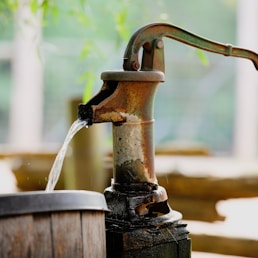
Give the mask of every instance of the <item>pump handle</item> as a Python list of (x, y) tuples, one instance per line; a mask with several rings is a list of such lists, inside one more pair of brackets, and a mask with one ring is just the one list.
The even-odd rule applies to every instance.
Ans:
[[(232, 45), (219, 43), (202, 37), (170, 24), (162, 23), (152, 23), (141, 28), (134, 33), (130, 39), (126, 48), (124, 56), (124, 61), (123, 66), (124, 70), (136, 71), (140, 68), (140, 64), (138, 58), (138, 54), (141, 47), (143, 47), (143, 55), (146, 55), (148, 57), (143, 58), (141, 70), (160, 70), (164, 72), (164, 53), (155, 55), (155, 51), (162, 48), (163, 53), (162, 37), (167, 37), (197, 48), (211, 52), (217, 53), (226, 56), (230, 56), (243, 58), (250, 59), (253, 63), (257, 71), (258, 69), (258, 54), (250, 50), (237, 47), (233, 47)], [(157, 62), (162, 62), (158, 65)]]

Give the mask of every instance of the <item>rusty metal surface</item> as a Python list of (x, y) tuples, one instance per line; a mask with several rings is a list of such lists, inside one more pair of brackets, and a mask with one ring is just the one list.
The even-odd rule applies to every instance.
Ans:
[(101, 77), (104, 82), (100, 92), (95, 96), (86, 104), (79, 107), (79, 117), (82, 119), (88, 119), (90, 124), (96, 123), (109, 122), (113, 122), (113, 153), (114, 161), (113, 180), (111, 189), (105, 191), (105, 196), (108, 201), (108, 206), (112, 210), (108, 217), (131, 221), (140, 220), (143, 218), (159, 216), (169, 213), (170, 209), (167, 203), (168, 199), (165, 188), (158, 186), (154, 168), (153, 124), (153, 102), (157, 87), (160, 81), (164, 81), (164, 73), (157, 71), (142, 72), (130, 71), (108, 71), (101, 74)]
[(116, 91), (104, 102), (96, 106), (92, 106), (93, 114), (93, 122), (104, 122), (109, 121), (113, 122), (113, 144), (114, 166), (114, 177), (115, 181), (122, 184), (127, 183), (143, 182), (156, 183), (156, 177), (154, 171), (153, 156), (154, 158), (153, 137), (153, 99), (157, 86), (158, 82), (150, 82), (146, 81), (138, 82), (132, 82), (122, 81), (118, 83)]
[[(157, 183), (157, 181), (154, 170), (153, 123), (153, 99), (159, 82), (165, 78), (162, 72), (128, 72), (114, 71), (112, 72), (106, 72), (101, 75), (104, 81), (101, 91), (88, 104), (80, 106), (80, 117), (87, 116), (91, 123), (113, 122), (113, 140), (114, 162), (114, 179), (116, 183), (125, 184), (136, 183), (140, 182)], [(115, 86), (114, 80), (119, 80)]]
[(163, 72), (161, 71), (130, 71), (116, 70), (112, 70), (110, 71), (106, 71), (102, 72), (101, 77), (102, 80), (105, 81), (126, 81), (131, 82), (129, 81), (144, 82), (149, 82), (147, 81), (154, 82), (164, 82), (165, 80), (165, 76)]
[(142, 66), (141, 70), (159, 70), (164, 72), (164, 62), (162, 53), (154, 53), (157, 52), (162, 52), (163, 49), (162, 40), (163, 37), (167, 37), (181, 42), (188, 45), (207, 51), (228, 56), (238, 57), (243, 58), (250, 59), (253, 63), (256, 69), (258, 70), (258, 54), (250, 50), (237, 47), (233, 47), (232, 45), (228, 44), (224, 44), (207, 39), (170, 24), (162, 23), (154, 23), (143, 27), (136, 31), (131, 38), (128, 43), (124, 56), (124, 61), (123, 66), (124, 70), (128, 70), (137, 71), (140, 67), (139, 56), (139, 51), (142, 46), (144, 50), (143, 53), (143, 59)]

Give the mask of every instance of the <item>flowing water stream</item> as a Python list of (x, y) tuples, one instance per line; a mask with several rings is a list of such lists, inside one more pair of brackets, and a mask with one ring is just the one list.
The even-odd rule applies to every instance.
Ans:
[(87, 121), (77, 119), (72, 125), (69, 130), (62, 146), (57, 155), (52, 167), (48, 178), (48, 182), (45, 190), (48, 191), (53, 191), (55, 187), (60, 176), (61, 171), (66, 152), (70, 142), (75, 134), (81, 129), (84, 127), (87, 127)]

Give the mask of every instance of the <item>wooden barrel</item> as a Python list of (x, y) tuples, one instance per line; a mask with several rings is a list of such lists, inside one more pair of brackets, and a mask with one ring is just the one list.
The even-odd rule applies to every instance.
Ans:
[(40, 191), (36, 192), (28, 192), (13, 194), (8, 194), (0, 195), (0, 258), (52, 258), (75, 258), (79, 257), (90, 258), (99, 258), (106, 257), (105, 224), (105, 212), (108, 211), (104, 196), (100, 193), (89, 191), (55, 191), (51, 192)]

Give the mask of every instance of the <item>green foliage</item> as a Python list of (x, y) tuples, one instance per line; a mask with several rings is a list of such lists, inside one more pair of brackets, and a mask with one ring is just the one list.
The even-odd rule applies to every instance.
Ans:
[(83, 103), (85, 103), (90, 100), (90, 99), (92, 96), (92, 90), (94, 85), (95, 79), (96, 81), (96, 76), (94, 72), (95, 71), (89, 70), (87, 71), (86, 71), (79, 77), (78, 81), (81, 82), (85, 82), (85, 84), (83, 96)]
[(116, 30), (118, 34), (119, 38), (117, 42), (118, 46), (121, 41), (119, 40), (126, 41), (129, 39), (130, 35), (130, 27), (128, 26), (127, 19), (128, 10), (125, 7), (121, 12), (115, 13), (114, 16), (116, 24)]
[(207, 56), (204, 51), (203, 51), (200, 49), (196, 49), (196, 53), (200, 61), (204, 66), (208, 66), (209, 64), (209, 60)]
[(32, 12), (32, 13), (36, 14), (37, 12), (41, 12), (42, 14), (42, 25), (47, 25), (47, 15), (49, 14), (53, 19), (57, 19), (59, 14), (59, 9), (58, 5), (55, 4), (55, 1), (51, 0), (45, 0), (41, 1), (35, 0), (30, 0), (29, 5)]
[(1, 0), (0, 3), (0, 13), (3, 15), (8, 14), (6, 13), (10, 14), (12, 12), (16, 11), (18, 7), (18, 0)]

